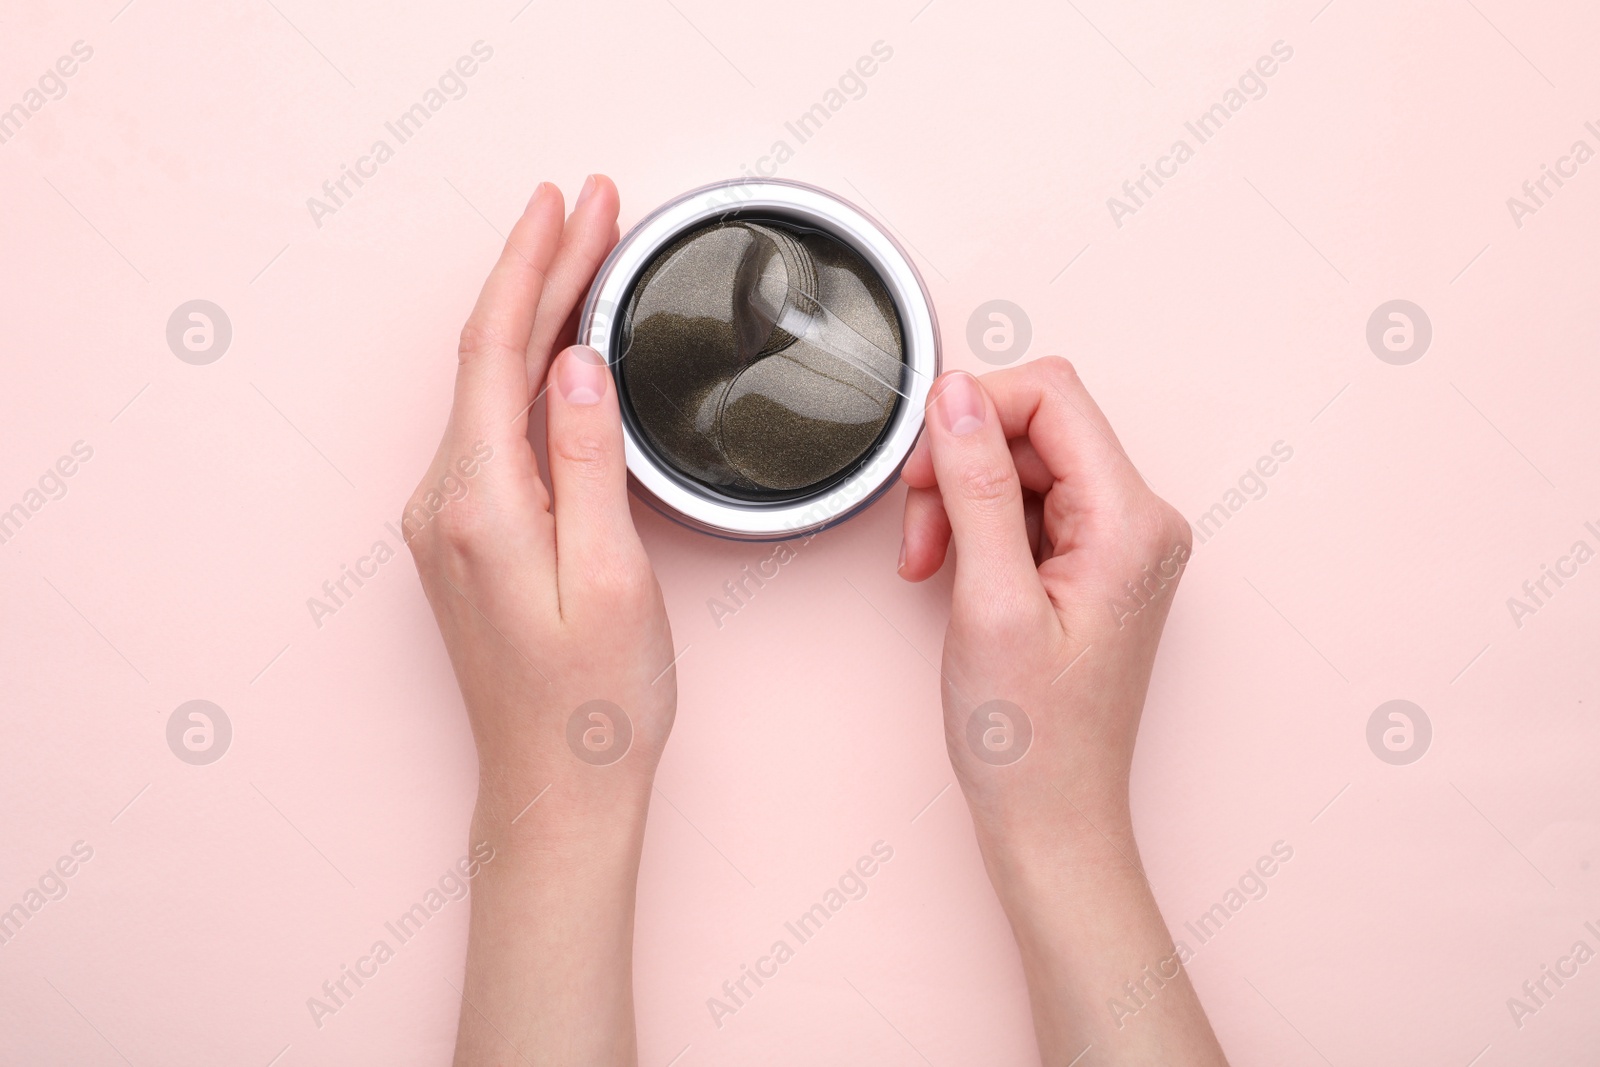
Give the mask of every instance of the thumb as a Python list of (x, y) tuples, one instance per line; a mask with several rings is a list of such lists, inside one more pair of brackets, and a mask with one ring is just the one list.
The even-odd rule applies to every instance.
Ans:
[(957, 553), (954, 596), (958, 604), (998, 600), (1012, 605), (1044, 597), (1028, 538), (1021, 486), (995, 406), (980, 382), (967, 372), (946, 373), (934, 386), (928, 404), (927, 428), (934, 471)]
[(627, 497), (627, 475), (617, 393), (609, 367), (596, 351), (583, 345), (566, 348), (551, 367), (548, 395), (548, 453), (555, 523), (558, 588), (587, 588), (633, 571), (644, 555), (633, 524)]

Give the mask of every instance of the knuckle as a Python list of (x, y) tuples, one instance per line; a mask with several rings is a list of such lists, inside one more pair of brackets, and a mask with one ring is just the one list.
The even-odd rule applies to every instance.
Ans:
[(958, 473), (958, 491), (963, 499), (980, 507), (998, 508), (1020, 498), (1020, 488), (1014, 469), (1009, 466), (986, 461), (967, 464)]
[(1040, 372), (1050, 379), (1062, 384), (1077, 384), (1080, 380), (1078, 373), (1074, 365), (1064, 357), (1057, 355), (1050, 355), (1037, 360), (1034, 365), (1038, 367)]
[(1193, 531), (1188, 521), (1173, 506), (1162, 501), (1165, 518), (1165, 531), (1167, 543), (1174, 548), (1181, 548), (1187, 553), (1193, 549)]
[(406, 523), (416, 513), (420, 512), (426, 514), (427, 508), (420, 488), (409, 496), (404, 505), (400, 515), (401, 529), (406, 529)]
[(596, 474), (608, 467), (610, 451), (605, 440), (596, 434), (588, 433), (577, 433), (556, 437), (551, 446), (557, 457), (571, 467), (584, 474)]
[(481, 322), (470, 320), (462, 328), (458, 344), (458, 356), (460, 362), (467, 363), (482, 357), (516, 351), (517, 347), (506, 339), (499, 331)]
[(482, 546), (486, 539), (487, 516), (477, 503), (469, 499), (454, 502), (433, 514), (430, 521), (412, 539), (413, 544), (422, 546), (429, 557), (442, 553), (451, 558), (463, 558), (471, 556)]
[(420, 561), (430, 548), (431, 540), (427, 535), (431, 523), (432, 513), (420, 489), (407, 500), (399, 519), (399, 527), (414, 557)]
[(1157, 554), (1164, 556), (1182, 549), (1185, 554), (1192, 549), (1192, 531), (1188, 522), (1178, 511), (1164, 500), (1152, 494), (1148, 494), (1148, 499), (1137, 509), (1134, 522), (1134, 539), (1146, 555)]

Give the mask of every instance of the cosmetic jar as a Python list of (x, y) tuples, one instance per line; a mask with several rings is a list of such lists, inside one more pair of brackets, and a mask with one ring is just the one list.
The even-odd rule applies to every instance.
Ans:
[(655, 210), (624, 236), (598, 272), (581, 313), (577, 338), (605, 358), (617, 385), (631, 488), (660, 512), (692, 529), (736, 540), (777, 541), (817, 532), (859, 513), (893, 485), (922, 428), (925, 401), (940, 364), (938, 329), (931, 300), (909, 257), (884, 228), (855, 206), (819, 188), (791, 180), (725, 181), (688, 192)]

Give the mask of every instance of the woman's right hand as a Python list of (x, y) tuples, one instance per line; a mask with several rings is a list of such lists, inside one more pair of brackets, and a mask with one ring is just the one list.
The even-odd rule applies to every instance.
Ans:
[[(943, 710), (948, 749), (970, 807), (986, 865), (1022, 948), (1044, 1062), (1066, 1064), (1090, 1044), (1103, 1051), (1098, 1063), (1223, 1063), (1222, 1056), (1192, 989), (1174, 960), (1159, 988), (1142, 976), (1173, 956), (1173, 948), (1139, 864), (1127, 799), (1133, 747), (1161, 632), (1192, 544), (1188, 523), (1147, 487), (1069, 362), (1052, 357), (977, 378), (955, 371), (936, 381), (928, 405), (925, 435), (908, 462), (902, 577), (919, 582), (938, 570), (952, 541), (956, 552), (951, 618), (943, 651)], [(1106, 1007), (1132, 981), (1154, 990), (1133, 1022)]]

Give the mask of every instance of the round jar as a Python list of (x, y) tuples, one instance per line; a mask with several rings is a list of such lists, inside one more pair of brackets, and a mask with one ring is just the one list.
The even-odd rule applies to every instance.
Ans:
[(631, 487), (657, 510), (691, 528), (731, 539), (772, 542), (815, 532), (857, 514), (893, 485), (922, 428), (925, 401), (940, 364), (938, 331), (931, 300), (910, 259), (885, 229), (849, 202), (804, 183), (772, 179), (728, 181), (690, 191), (654, 211), (625, 235), (597, 273), (580, 317), (578, 338), (605, 358), (617, 384)]

